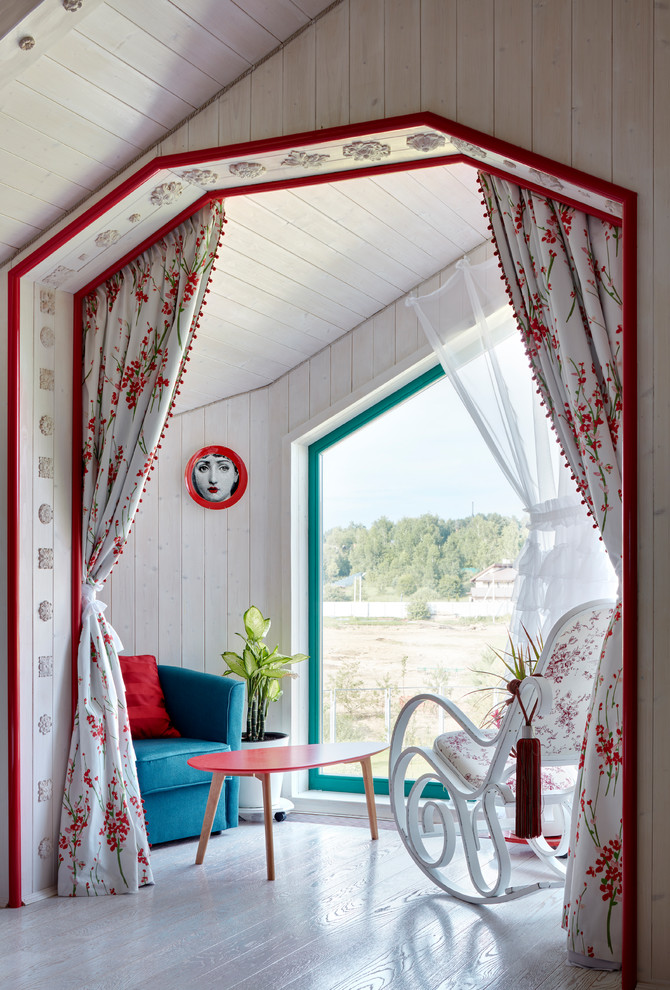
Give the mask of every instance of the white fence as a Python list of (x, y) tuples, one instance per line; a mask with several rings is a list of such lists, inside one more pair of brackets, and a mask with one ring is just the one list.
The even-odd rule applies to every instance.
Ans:
[[(327, 618), (407, 618), (407, 602), (376, 602), (358, 601), (356, 602), (323, 602), (323, 616)], [(508, 598), (499, 600), (457, 601), (452, 602), (440, 601), (427, 603), (433, 617), (455, 617), (472, 618), (482, 616), (505, 619), (511, 615), (511, 604)]]
[[(460, 678), (447, 686), (437, 683), (401, 687), (324, 689), (322, 702), (323, 732), (323, 742), (336, 742), (383, 738), (390, 742), (394, 724), (404, 703), (415, 695), (430, 692), (447, 695), (460, 700), (468, 692), (472, 693), (473, 687), (467, 671), (456, 669), (451, 672)], [(433, 704), (421, 707), (415, 716), (412, 728), (414, 745), (431, 746), (435, 737), (445, 731), (448, 717), (443, 709)], [(493, 689), (486, 704), (486, 708), (504, 704), (505, 691)], [(477, 721), (480, 717), (474, 708), (466, 704), (464, 709), (469, 716)]]

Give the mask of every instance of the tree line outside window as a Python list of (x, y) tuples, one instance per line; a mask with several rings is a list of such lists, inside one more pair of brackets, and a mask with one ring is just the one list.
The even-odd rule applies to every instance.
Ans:
[[(355, 586), (363, 598), (420, 598), (428, 600), (457, 600), (469, 596), (471, 578), (491, 564), (515, 560), (526, 538), (525, 525), (515, 517), (492, 513), (473, 515), (462, 519), (446, 520), (428, 513), (416, 518), (404, 518), (395, 523), (383, 516), (368, 526), (351, 522), (347, 527), (333, 527), (323, 537), (323, 596), (325, 601), (351, 600)], [(355, 576), (365, 574), (365, 580), (356, 585)]]

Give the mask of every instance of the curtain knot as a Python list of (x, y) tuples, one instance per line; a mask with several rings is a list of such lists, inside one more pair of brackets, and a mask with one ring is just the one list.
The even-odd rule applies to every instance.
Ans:
[(82, 621), (83, 622), (94, 613), (100, 615), (107, 607), (106, 603), (97, 601), (97, 593), (103, 589), (103, 584), (99, 582), (95, 582), (91, 584), (85, 581), (82, 585), (81, 595)]
[[(99, 582), (89, 583), (85, 581), (82, 585), (81, 599), (82, 611), (82, 624), (88, 619), (95, 615), (99, 621), (107, 607), (106, 603), (97, 600), (97, 593), (103, 589), (104, 585)], [(117, 653), (123, 651), (124, 647), (118, 635), (109, 623), (106, 623), (107, 632), (105, 641), (113, 645)]]

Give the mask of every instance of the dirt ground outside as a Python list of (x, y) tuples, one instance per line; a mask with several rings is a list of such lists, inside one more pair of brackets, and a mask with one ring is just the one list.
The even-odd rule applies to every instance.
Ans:
[[(495, 684), (502, 666), (491, 649), (504, 650), (507, 640), (507, 627), (504, 621), (485, 618), (476, 620), (325, 620), (323, 631), (323, 741), (389, 739), (398, 714), (407, 700), (426, 690), (448, 696), (479, 726), (491, 707), (504, 699), (503, 692), (481, 692), (476, 689)], [(430, 745), (438, 733), (457, 727), (433, 705), (424, 705), (414, 717), (411, 742), (417, 745)], [(381, 754), (374, 769), (376, 774), (386, 776), (387, 754)], [(357, 765), (351, 765), (351, 773), (355, 776)], [(332, 771), (341, 775), (343, 767)]]

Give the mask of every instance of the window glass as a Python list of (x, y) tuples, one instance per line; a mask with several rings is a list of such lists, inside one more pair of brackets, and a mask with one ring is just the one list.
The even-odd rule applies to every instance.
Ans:
[[(514, 575), (513, 562), (525, 539), (523, 509), (446, 378), (434, 370), (310, 448), (311, 532), (312, 655), (315, 659), (311, 698), (311, 737), (313, 741), (387, 740), (403, 702), (425, 689), (449, 695), (479, 724), (492, 704), (491, 692), (476, 691), (493, 680), (485, 672), (497, 664), (491, 649), (504, 647)], [(311, 787), (362, 790), (359, 764), (312, 771)], [(428, 745), (444, 726), (436, 709), (428, 712), (417, 744)], [(388, 753), (382, 753), (373, 765), (380, 791), (385, 789)]]

